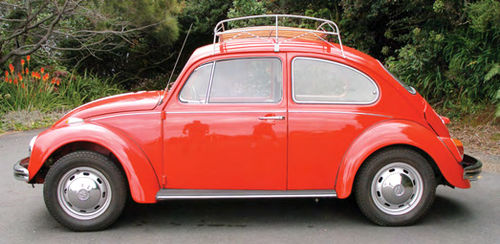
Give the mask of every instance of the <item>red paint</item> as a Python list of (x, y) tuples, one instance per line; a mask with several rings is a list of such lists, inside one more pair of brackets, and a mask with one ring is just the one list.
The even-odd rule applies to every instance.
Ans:
[[(320, 42), (290, 41), (280, 45), (280, 52), (276, 53), (273, 45), (263, 40), (251, 39), (226, 42), (222, 45), (202, 47), (195, 51), (169, 92), (149, 92), (131, 93), (98, 100), (75, 109), (38, 137), (29, 163), (30, 181), (56, 149), (69, 143), (81, 141), (94, 143), (105, 148), (114, 154), (124, 169), (134, 200), (145, 203), (156, 202), (155, 195), (161, 188), (196, 189), (240, 189), (271, 190), (330, 189), (335, 190), (341, 199), (349, 196), (357, 171), (368, 156), (382, 148), (395, 145), (406, 145), (418, 148), (429, 155), (436, 163), (446, 180), (452, 185), (463, 188), (470, 187), (469, 182), (463, 179), (463, 169), (458, 163), (463, 155), (450, 137), (447, 129), (442, 120), (419, 94), (411, 95), (379, 65), (377, 61), (369, 56), (353, 49), (344, 46), (346, 58), (342, 57), (340, 51)], [(215, 60), (248, 57), (277, 57), (283, 62), (283, 98), (278, 104), (188, 104), (179, 102), (178, 97), (181, 88), (191, 72), (201, 64)], [(375, 103), (365, 105), (331, 104), (296, 104), (291, 97), (291, 60), (295, 57), (309, 57), (325, 59), (343, 64), (361, 71), (376, 82), (381, 96)], [(259, 120), (264, 116), (285, 116), (283, 120)], [(69, 117), (85, 119), (82, 123), (66, 124)]]

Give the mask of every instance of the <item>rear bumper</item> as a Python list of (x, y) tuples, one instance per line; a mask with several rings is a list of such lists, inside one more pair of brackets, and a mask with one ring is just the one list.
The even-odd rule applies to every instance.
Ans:
[(27, 168), (27, 167), (29, 163), (30, 157), (27, 157), (23, 159), (14, 164), (13, 169), (14, 178), (18, 180), (28, 182), (29, 180), (29, 172)]
[(482, 162), (475, 158), (469, 155), (465, 154), (462, 161), (460, 164), (464, 169), (464, 173), (463, 178), (471, 181), (475, 181), (479, 179), (480, 174), (482, 170)]

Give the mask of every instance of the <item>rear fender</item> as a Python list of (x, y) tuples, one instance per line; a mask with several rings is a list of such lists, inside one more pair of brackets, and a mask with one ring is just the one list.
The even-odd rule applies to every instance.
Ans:
[(345, 154), (338, 170), (335, 189), (339, 198), (346, 198), (350, 195), (357, 171), (365, 160), (376, 151), (389, 146), (398, 145), (409, 145), (421, 149), (433, 159), (445, 179), (452, 185), (461, 188), (469, 188), (470, 184), (468, 180), (463, 180), (463, 169), (455, 158), (450, 152), (444, 143), (438, 138), (434, 132), (414, 122), (403, 120), (387, 120), (372, 126), (355, 139), (348, 150)]
[(107, 149), (114, 154), (122, 166), (127, 177), (132, 198), (137, 202), (142, 203), (152, 203), (156, 202), (156, 194), (160, 189), (157, 175), (148, 158), (139, 146), (122, 132), (116, 129), (105, 127), (101, 125), (89, 123), (81, 123), (79, 124), (69, 125), (50, 129), (40, 134), (37, 138), (30, 158), (30, 162), (28, 168), (31, 181), (36, 174), (51, 155), (58, 149), (70, 143), (77, 142), (88, 142), (97, 144)]

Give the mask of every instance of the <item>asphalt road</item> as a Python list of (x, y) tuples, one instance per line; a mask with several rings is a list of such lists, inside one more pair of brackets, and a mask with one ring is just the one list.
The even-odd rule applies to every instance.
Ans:
[(353, 200), (321, 199), (317, 202), (312, 199), (202, 200), (164, 202), (156, 205), (131, 205), (117, 223), (105, 231), (89, 233), (77, 233), (69, 231), (57, 223), (49, 214), (44, 205), (41, 184), (34, 187), (13, 179), (11, 166), (19, 159), (27, 155), (27, 146), (31, 137), (40, 131), (0, 135), (0, 190), (3, 194), (0, 200), (0, 243), (24, 243), (28, 242), (47, 243), (82, 243), (123, 242), (152, 243), (163, 242), (186, 243), (274, 243), (278, 242), (301, 243), (477, 243), (500, 243), (500, 174), (485, 172), (482, 179), (467, 190), (457, 189), (442, 186), (438, 188), (436, 201), (429, 214), (416, 225), (408, 227), (378, 227), (366, 220), (358, 210)]

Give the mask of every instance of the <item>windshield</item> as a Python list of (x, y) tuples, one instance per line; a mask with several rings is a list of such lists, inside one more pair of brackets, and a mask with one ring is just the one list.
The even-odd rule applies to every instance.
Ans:
[(410, 93), (414, 95), (415, 93), (416, 95), (416, 89), (401, 81), (385, 67), (381, 62), (377, 60), (379, 63), (387, 73), (388, 73), (402, 86)]

